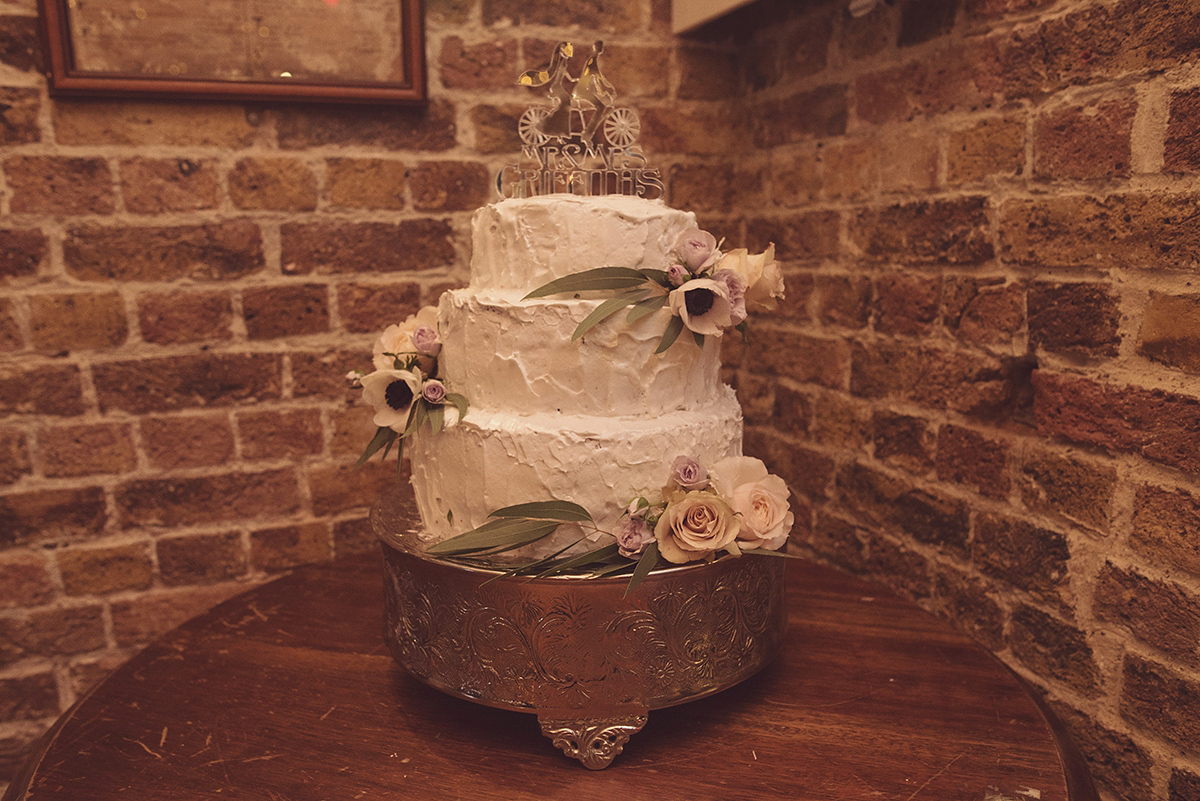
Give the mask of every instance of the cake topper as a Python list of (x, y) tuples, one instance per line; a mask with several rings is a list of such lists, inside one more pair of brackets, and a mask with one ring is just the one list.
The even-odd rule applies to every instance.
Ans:
[(577, 80), (569, 72), (569, 61), (575, 52), (571, 42), (559, 42), (548, 65), (522, 73), (517, 80), (518, 85), (547, 89), (550, 102), (527, 108), (517, 123), (526, 163), (507, 165), (497, 175), (496, 184), (500, 197), (525, 197), (561, 192), (582, 195), (623, 194), (655, 199), (665, 194), (660, 170), (650, 167), (638, 143), (641, 122), (635, 109), (617, 105), (615, 87), (603, 74), (599, 63), (604, 50), (603, 41), (596, 40)]

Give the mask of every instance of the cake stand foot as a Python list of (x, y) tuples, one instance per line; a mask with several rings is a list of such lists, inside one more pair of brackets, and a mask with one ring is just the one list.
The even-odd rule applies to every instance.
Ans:
[(585, 710), (539, 710), (538, 717), (542, 732), (566, 755), (578, 759), (587, 769), (598, 770), (606, 768), (621, 751), (631, 736), (641, 730), (647, 721), (648, 712), (645, 708), (624, 710), (611, 714), (599, 714)]

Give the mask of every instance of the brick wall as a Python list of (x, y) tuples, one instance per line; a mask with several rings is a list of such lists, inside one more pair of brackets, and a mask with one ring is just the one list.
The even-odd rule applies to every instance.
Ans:
[(983, 642), (1050, 699), (1081, 744), (1109, 798), (1181, 800), (1200, 798), (1200, 357), (1200, 295), (1191, 286), (1197, 255), (1200, 11), (1191, 0), (895, 0), (856, 20), (831, 0), (761, 0), (692, 39), (669, 37), (666, 0), (606, 0), (569, 6), (549, 0), (426, 0), (431, 102), (426, 111), (320, 106), (51, 101), (38, 74), (32, 0), (18, 0), (0, 18), (0, 435), (0, 779), (61, 708), (161, 630), (282, 569), (372, 547), (364, 516), (390, 468), (350, 469), (372, 426), (339, 376), (364, 361), (375, 332), (464, 279), (469, 211), (487, 199), (487, 177), (517, 150), (513, 121), (530, 97), (510, 84), (517, 71), (545, 61), (555, 40), (607, 40), (606, 72), (641, 110), (644, 145), (668, 176), (672, 202), (736, 245), (776, 242), (789, 270), (788, 301), (725, 354), (747, 416), (747, 446), (790, 480), (800, 543), (812, 556), (892, 586)]
[[(897, 0), (855, 20), (838, 3), (761, 2), (726, 24), (739, 30), (744, 100), (738, 112), (743, 139), (757, 146), (738, 162), (732, 204), (743, 212), (750, 246), (774, 240), (789, 261), (789, 303), (769, 320), (755, 320), (749, 345), (729, 344), (729, 356), (748, 420), (747, 446), (787, 477), (799, 500), (798, 536), (817, 557), (892, 586), (981, 640), (1049, 699), (1075, 736), (1109, 798), (1200, 799), (1200, 327), (1198, 185), (1200, 154), (1200, 5), (1182, 0)], [(700, 205), (711, 193), (676, 185), (675, 204)]]

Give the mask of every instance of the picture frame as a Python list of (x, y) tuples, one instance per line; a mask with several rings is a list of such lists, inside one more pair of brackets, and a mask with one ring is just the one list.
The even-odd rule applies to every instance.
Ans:
[(427, 103), (422, 0), (38, 0), (50, 96), (270, 101), (420, 105)]

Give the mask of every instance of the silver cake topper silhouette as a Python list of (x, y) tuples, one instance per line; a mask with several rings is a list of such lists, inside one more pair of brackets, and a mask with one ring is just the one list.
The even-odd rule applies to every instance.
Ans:
[(665, 189), (659, 169), (651, 168), (638, 143), (641, 122), (635, 109), (617, 105), (615, 87), (603, 76), (599, 62), (605, 47), (600, 40), (596, 41), (578, 79), (571, 77), (568, 64), (575, 51), (570, 42), (559, 42), (548, 65), (522, 73), (516, 82), (520, 85), (547, 89), (550, 103), (527, 108), (517, 123), (526, 162), (507, 166), (497, 174), (496, 185), (501, 198), (524, 197), (564, 192), (582, 195), (624, 194), (654, 199), (663, 196)]

